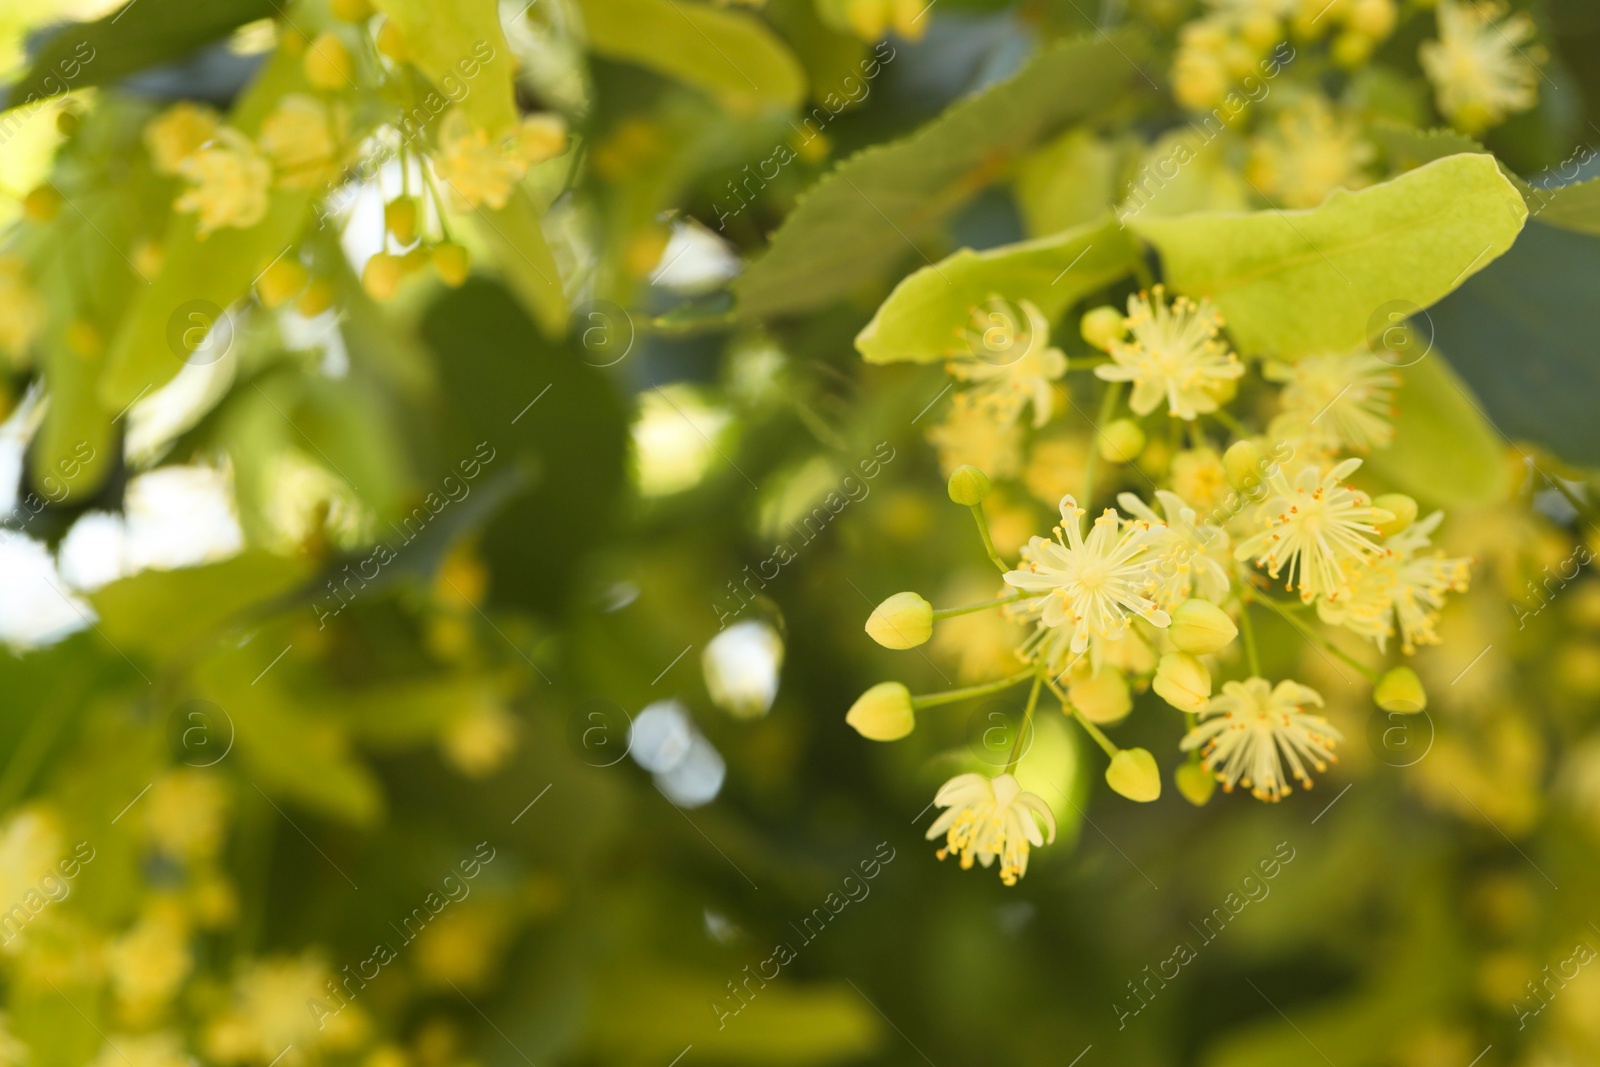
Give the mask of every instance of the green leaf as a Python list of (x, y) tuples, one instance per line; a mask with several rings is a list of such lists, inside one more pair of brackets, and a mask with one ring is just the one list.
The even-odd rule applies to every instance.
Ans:
[[(613, 511), (625, 475), (628, 415), (608, 373), (579, 359), (585, 352), (543, 338), (511, 295), (488, 279), (477, 278), (441, 297), (424, 316), (419, 329), (437, 364), (444, 418), (439, 444), (450, 474), (457, 463), (478, 456), (496, 479), (504, 472), (525, 471), (527, 477), (503, 488), (520, 492), (503, 503), (482, 534), (480, 548), (494, 576), (490, 599), (497, 604), (518, 603), (550, 614), (562, 607), (578, 577), (581, 558), (615, 534)], [(606, 327), (631, 338), (631, 320), (605, 318)]]
[[(1600, 178), (1551, 187), (1533, 186), (1501, 163), (1501, 172), (1518, 189), (1529, 209), (1529, 221), (1536, 219), (1551, 226), (1592, 235), (1600, 235)], [(1408, 170), (1447, 155), (1468, 152), (1490, 154), (1488, 149), (1463, 135), (1450, 130), (1421, 131), (1389, 124), (1374, 127), (1373, 138), (1383, 147), (1392, 167), (1398, 170)], [(1586, 156), (1574, 155), (1555, 168), (1558, 175), (1570, 165), (1574, 168), (1570, 178), (1575, 178), (1579, 169), (1594, 157), (1592, 151)]]
[(99, 618), (98, 628), (115, 647), (130, 655), (144, 655), (157, 659), (170, 658), (218, 635), (225, 624), (238, 620), (248, 609), (262, 605), (286, 593), (305, 580), (309, 572), (304, 563), (262, 552), (252, 551), (219, 563), (171, 571), (151, 570), (114, 582), (88, 596)]
[(1432, 305), (1509, 248), (1526, 220), (1527, 206), (1490, 157), (1462, 153), (1439, 160), (1376, 186), (1356, 192), (1336, 191), (1320, 206), (1311, 210), (1204, 214), (1168, 219), (1139, 217), (1129, 221), (1132, 229), (1159, 249), (1167, 282), (1173, 289), (1195, 297), (1210, 296), (1224, 313), (1233, 339), (1244, 351), (1288, 355), (1354, 349), (1387, 320), (1386, 311), (1402, 304), (1409, 313)]
[(102, 408), (95, 393), (101, 361), (74, 349), (66, 335), (67, 318), (60, 313), (60, 306), (73, 291), (74, 281), (65, 256), (56, 256), (48, 270), (51, 297), (58, 310), (44, 339), (41, 369), (50, 400), (41, 428), (29, 451), (29, 472), (33, 482), (55, 498), (59, 487), (82, 501), (94, 495), (118, 466), (111, 413)]
[(514, 62), (500, 24), (499, 7), (489, 0), (440, 4), (439, 0), (374, 0), (374, 6), (392, 21), (401, 32), (413, 63), (438, 86), (469, 86), (459, 105), (478, 127), (495, 137), (508, 131), (520, 120), (514, 97)]
[[(358, 826), (371, 826), (383, 809), (383, 797), (376, 778), (352, 751), (347, 734), (337, 722), (304, 707), (304, 702), (287, 689), (282, 679), (295, 668), (289, 663), (278, 663), (270, 674), (262, 670), (278, 652), (261, 641), (253, 641), (241, 647), (225, 646), (195, 670), (195, 683), (204, 696), (219, 707), (234, 730), (236, 752), (243, 763), (247, 778), (272, 799), (291, 801), (324, 816)], [(286, 653), (293, 657), (292, 643)]]
[(590, 45), (596, 53), (618, 60), (634, 63), (703, 90), (743, 111), (773, 105), (788, 108), (798, 106), (805, 96), (805, 77), (800, 65), (784, 43), (753, 16), (689, 0), (583, 0), (580, 4)]
[(541, 226), (540, 213), (528, 193), (519, 187), (504, 207), (498, 210), (482, 209), (473, 215), (482, 236), (495, 253), (496, 260), (511, 288), (534, 317), (545, 336), (554, 338), (563, 335), (567, 325), (568, 307), (560, 273)]
[(1071, 130), (1029, 155), (1019, 166), (1015, 184), (1016, 197), (1029, 233), (1040, 236), (1083, 224), (1099, 217), (1116, 198), (1116, 182), (1123, 155), (1119, 148), (1087, 129), (1080, 128)]
[(1011, 300), (1030, 300), (1050, 319), (1086, 295), (1132, 272), (1139, 252), (1130, 235), (1110, 219), (1048, 237), (978, 252), (966, 248), (903, 279), (856, 339), (856, 347), (868, 362), (883, 363), (899, 361), (932, 362), (948, 356), (976, 305), (995, 297)]
[(1600, 276), (1600, 239), (1535, 223), (1525, 228), (1512, 250), (1429, 312), (1437, 344), (1449, 353), (1452, 366), (1471, 384), (1495, 426), (1514, 439), (1537, 441), (1575, 464), (1600, 465), (1600, 420), (1595, 420), (1593, 398), (1600, 393), (1600, 363), (1594, 357), (1595, 337), (1600, 334), (1600, 305), (1592, 299), (1593, 278)]
[(1529, 203), (1530, 216), (1546, 224), (1575, 232), (1600, 236), (1600, 177), (1551, 189), (1530, 187), (1525, 195)]
[(496, 704), (497, 690), (492, 679), (481, 675), (461, 674), (408, 679), (335, 695), (333, 712), (346, 722), (357, 736), (374, 747), (403, 748), (430, 740), (443, 732), (448, 725), (480, 706)]
[(1450, 507), (1489, 504), (1503, 500), (1509, 489), (1509, 473), (1505, 457), (1507, 442), (1487, 420), (1480, 403), (1436, 349), (1416, 364), (1399, 369), (1403, 384), (1396, 397), (1396, 437), (1391, 447), (1373, 452), (1366, 461), (1366, 468), (1427, 505)]
[(1061, 127), (1107, 107), (1139, 73), (1128, 56), (1140, 50), (1131, 38), (1100, 37), (1048, 47), (1015, 77), (964, 100), (905, 140), (864, 150), (843, 163), (809, 190), (775, 235), (769, 249), (735, 285), (745, 313), (769, 317), (827, 305), (887, 272), (912, 250), (964, 202), (999, 177), (1019, 154)]
[(1231, 160), (1244, 149), (1241, 139), (1228, 133), (1209, 140), (1192, 128), (1180, 128), (1164, 135), (1142, 153), (1125, 187), (1117, 213), (1124, 222), (1136, 215), (1171, 217), (1199, 212), (1248, 211), (1251, 205), (1250, 188), (1238, 174)]
[[(189, 328), (205, 329), (226, 309), (247, 293), (258, 275), (297, 240), (309, 216), (310, 190), (273, 190), (264, 220), (249, 229), (223, 228), (201, 239), (194, 214), (175, 214), (168, 227), (162, 272), (143, 288), (128, 311), (109, 350), (99, 389), (100, 404), (116, 413), (147, 391), (159, 388), (177, 374), (190, 354), (180, 341)], [(279, 51), (235, 107), (236, 124), (248, 135), (253, 135), (267, 103), (305, 84), (300, 62)]]
[(209, 0), (198, 4), (188, 0), (137, 0), (94, 22), (69, 24), (50, 37), (39, 50), (29, 70), (7, 92), (4, 106), (16, 107), (28, 101), (113, 82), (151, 66), (183, 57), (201, 46), (222, 38), (241, 25), (276, 14), (273, 0)]

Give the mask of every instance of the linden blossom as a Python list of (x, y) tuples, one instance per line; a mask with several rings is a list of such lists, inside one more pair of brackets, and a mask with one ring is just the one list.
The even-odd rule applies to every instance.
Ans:
[[(470, 484), (497, 455), (497, 451), (486, 441), (475, 446), (474, 457), (460, 461), (458, 465), (465, 481), (457, 481), (454, 475), (446, 475), (441, 483), (442, 497), (436, 492), (428, 492), (422, 503), (401, 519), (405, 529), (396, 528), (404, 537), (402, 548), (420, 535), (429, 523), (451, 503), (464, 501), (470, 493)], [(338, 615), (349, 602), (340, 592), (341, 586), (352, 602), (356, 594), (377, 578), (382, 568), (397, 558), (398, 554), (387, 542), (380, 540), (367, 557), (354, 565), (357, 573), (351, 574), (351, 563), (343, 567), (344, 577), (337, 586), (332, 578), (325, 583), (340, 603), (338, 608), (329, 611), (314, 601), (312, 607), (319, 621), (319, 630), (325, 627), (326, 619)], [(357, 588), (351, 589), (351, 581), (357, 582)], [(371, 564), (371, 574), (366, 570)]]
[[(883, 465), (894, 460), (898, 452), (886, 441), (881, 441), (876, 446), (872, 457), (858, 461), (856, 465), (866, 481), (857, 481), (854, 475), (846, 475), (839, 484), (844, 496), (837, 490), (830, 492), (802, 518), (798, 533), (805, 538), (799, 547), (810, 544), (849, 503), (864, 500), (870, 493), (870, 486), (865, 483), (877, 477)], [(778, 576), (780, 568), (793, 561), (798, 554), (788, 541), (776, 545), (772, 554), (756, 565), (757, 574), (750, 574), (751, 566), (745, 565), (743, 582), (738, 584), (731, 578), (726, 584), (738, 605), (730, 611), (715, 602), (712, 606), (718, 615), (719, 631), (755, 600), (758, 590), (749, 588), (752, 581), (761, 589)], [(767, 564), (772, 565), (771, 574), (767, 573)]]
[[(376, 153), (358, 160), (350, 170), (358, 180), (351, 183), (343, 172), (329, 182), (315, 206), (319, 230), (338, 216), (358, 198), (365, 183), (375, 181), (383, 168), (410, 147), (451, 104), (459, 104), (470, 95), (471, 87), (448, 74), (440, 83), (444, 96), (435, 91), (428, 92), (416, 106), (402, 116), (393, 128), (401, 135), (397, 143), (384, 142)], [(457, 60), (455, 67), (467, 81), (476, 78), (482, 67), (495, 59), (497, 52), (485, 40), (475, 43), (471, 56)]]
[[(1276, 845), (1272, 857), (1258, 861), (1259, 879), (1254, 872), (1244, 876), (1239, 886), (1244, 895), (1231, 891), (1202, 921), (1204, 928), (1194, 927), (1203, 939), (1202, 945), (1209, 944), (1252, 902), (1261, 903), (1270, 893), (1269, 883), (1295, 858), (1296, 852), (1286, 841)], [(1153, 1000), (1156, 993), (1177, 978), (1182, 968), (1198, 957), (1197, 950), (1185, 940), (1175, 947), (1172, 954), (1153, 966), (1147, 964), (1142, 970), (1144, 977), (1137, 986), (1133, 979), (1126, 984), (1138, 1006), (1130, 1010), (1119, 1002), (1112, 1005), (1119, 1022), (1119, 1030), (1124, 1029), (1129, 1018), (1138, 1014)], [(1215, 931), (1210, 930), (1214, 919), (1216, 923)], [(1169, 974), (1167, 964), (1172, 964)]]
[[(884, 841), (875, 846), (874, 858), (858, 862), (863, 882), (853, 872), (842, 879), (843, 898), (837, 891), (830, 891), (822, 903), (800, 920), (804, 930), (789, 923), (804, 939), (802, 946), (814, 940), (828, 923), (838, 917), (850, 903), (864, 901), (871, 892), (866, 883), (877, 877), (885, 866), (896, 858), (896, 851)], [(726, 984), (731, 998), (738, 1006), (730, 1010), (714, 999), (710, 1003), (711, 1009), (719, 1024), (718, 1029), (725, 1029), (727, 1018), (738, 1015), (768, 982), (778, 979), (783, 968), (791, 963), (799, 954), (786, 941), (777, 945), (769, 956), (756, 965), (755, 972), (748, 964), (742, 969), (743, 979), (738, 985), (731, 979)], [(814, 919), (817, 925), (816, 933), (808, 932)], [(758, 983), (755, 989), (751, 989), (751, 981)], [(771, 973), (766, 972), (767, 965), (772, 965)]]
[[(394, 927), (401, 936), (401, 947), (410, 944), (451, 903), (458, 903), (470, 895), (470, 884), (497, 855), (497, 851), (485, 841), (476, 846), (472, 858), (460, 861), (457, 865), (462, 877), (458, 879), (453, 871), (443, 876), (440, 882), (444, 896), (433, 890), (426, 895), (421, 906), (414, 908), (400, 920), (405, 929)], [(356, 964), (354, 975), (349, 964), (343, 966), (344, 978), (337, 980), (329, 978), (326, 983), (327, 993), (338, 1005), (332, 1008), (318, 998), (307, 999), (306, 1006), (316, 1020), (318, 1029), (324, 1028), (327, 1019), (340, 1014), (366, 985), (378, 976), (382, 968), (398, 957), (397, 949), (387, 941), (376, 944), (371, 955)], [(351, 981), (358, 983), (355, 989), (351, 989)], [(364, 968), (371, 964), (371, 974)]]
[[(1189, 124), (1200, 137), (1200, 149), (1206, 147), (1238, 118), (1250, 103), (1258, 103), (1268, 95), (1271, 87), (1266, 83), (1276, 77), (1297, 56), (1294, 47), (1286, 41), (1280, 43), (1269, 57), (1257, 64), (1263, 78), (1259, 81), (1252, 75), (1245, 77), (1241, 83), (1247, 99), (1241, 98), (1238, 92), (1229, 92), (1220, 107), (1213, 108), (1200, 125)], [(1181, 140), (1167, 156), (1151, 164), (1141, 166), (1135, 178), (1128, 183), (1128, 196), (1117, 210), (1119, 226), (1146, 209), (1152, 199), (1177, 177), (1180, 169), (1199, 155), (1196, 148)]]

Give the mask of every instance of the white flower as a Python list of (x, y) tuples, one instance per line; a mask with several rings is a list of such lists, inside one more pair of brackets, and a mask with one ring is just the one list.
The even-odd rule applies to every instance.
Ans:
[(1116, 509), (1106, 509), (1094, 523), (1087, 539), (1082, 536), (1080, 519), (1084, 512), (1070, 495), (1061, 500), (1062, 525), (1055, 528), (1056, 541), (1034, 536), (1021, 551), (1024, 567), (1005, 573), (1004, 582), (1025, 592), (1046, 594), (1028, 603), (1045, 627), (1069, 629), (1072, 635), (1070, 649), (1076, 655), (1088, 649), (1091, 638), (1114, 641), (1125, 633), (1130, 612), (1164, 628), (1171, 620), (1149, 596), (1158, 582), (1153, 561), (1146, 548), (1163, 529), (1141, 519), (1122, 526)]
[(1117, 497), (1119, 504), (1136, 519), (1151, 525), (1156, 532), (1149, 541), (1149, 552), (1155, 563), (1156, 589), (1154, 599), (1161, 610), (1170, 612), (1193, 594), (1217, 604), (1225, 598), (1231, 585), (1227, 566), (1229, 542), (1226, 533), (1217, 526), (1197, 523), (1195, 510), (1176, 494), (1167, 490), (1157, 490), (1155, 494), (1164, 512), (1164, 518), (1160, 517), (1135, 494), (1124, 492)]
[(1151, 292), (1129, 297), (1126, 323), (1132, 338), (1113, 342), (1110, 353), (1114, 362), (1097, 366), (1094, 374), (1106, 381), (1132, 381), (1134, 385), (1128, 406), (1138, 415), (1150, 414), (1165, 398), (1172, 416), (1192, 420), (1219, 407), (1216, 393), (1244, 373), (1243, 363), (1217, 339), (1223, 320), (1207, 299), (1197, 305), (1186, 297), (1177, 297), (1168, 308), (1161, 285)]
[(964, 394), (979, 407), (990, 411), (999, 423), (1013, 423), (1031, 402), (1035, 429), (1046, 425), (1054, 408), (1053, 386), (1067, 371), (1067, 357), (1060, 349), (1049, 346), (1049, 322), (1035, 305), (1025, 300), (1019, 302), (1023, 322), (1019, 323), (1015, 312), (995, 299), (973, 310), (971, 326), (964, 336), (969, 353), (948, 362), (945, 370), (959, 381), (975, 384)]
[(1511, 114), (1531, 109), (1536, 103), (1543, 49), (1530, 43), (1536, 34), (1534, 22), (1521, 13), (1502, 19), (1504, 5), (1464, 3), (1459, 0), (1437, 0), (1438, 40), (1424, 42), (1419, 48), (1419, 62), (1435, 88), (1438, 109), (1461, 129), (1474, 134), (1501, 122)]
[(1273, 689), (1265, 679), (1253, 677), (1244, 682), (1225, 682), (1221, 694), (1212, 698), (1199, 714), (1201, 722), (1184, 737), (1180, 747), (1186, 752), (1200, 747), (1204, 764), (1230, 792), (1239, 783), (1260, 800), (1278, 801), (1293, 789), (1284, 775), (1283, 760), (1287, 760), (1292, 777), (1308, 789), (1313, 785), (1304, 765), (1309, 762), (1319, 773), (1338, 760), (1332, 750), (1343, 736), (1321, 716), (1304, 712), (1305, 704), (1323, 705), (1318, 692), (1287, 679)]
[(1324, 476), (1316, 465), (1304, 466), (1292, 480), (1279, 468), (1266, 479), (1273, 496), (1261, 508), (1265, 527), (1241, 543), (1234, 552), (1237, 560), (1253, 558), (1276, 580), (1285, 566), (1289, 569), (1288, 589), (1298, 588), (1302, 601), (1309, 603), (1320, 596), (1334, 601), (1349, 594), (1346, 564), (1367, 562), (1382, 551), (1372, 538), (1380, 535), (1375, 524), (1393, 519), (1392, 513), (1373, 506), (1366, 495), (1341, 483), (1361, 465), (1361, 459), (1347, 459)]
[(1268, 379), (1286, 383), (1279, 400), (1285, 412), (1306, 429), (1307, 435), (1325, 449), (1336, 452), (1345, 448), (1361, 451), (1387, 447), (1393, 440), (1394, 393), (1400, 384), (1400, 377), (1393, 369), (1365, 349), (1349, 353), (1308, 356), (1291, 365), (1274, 360), (1265, 365), (1264, 374)]
[(1037, 795), (1023, 791), (1015, 776), (1006, 773), (992, 779), (978, 773), (966, 773), (951, 779), (940, 788), (933, 802), (944, 810), (925, 834), (929, 841), (945, 834), (947, 844), (937, 852), (939, 860), (956, 853), (962, 869), (970, 869), (975, 857), (986, 869), (999, 856), (1001, 881), (1012, 886), (1026, 873), (1030, 847), (1054, 842), (1056, 834), (1055, 818), (1047, 804)]
[(1318, 613), (1324, 622), (1345, 627), (1374, 641), (1381, 652), (1385, 650), (1387, 640), (1398, 628), (1404, 653), (1413, 654), (1419, 644), (1439, 644), (1435, 628), (1446, 592), (1465, 592), (1470, 578), (1470, 559), (1445, 557), (1442, 552), (1418, 555), (1431, 545), (1430, 537), (1443, 519), (1443, 512), (1435, 512), (1388, 539), (1382, 554), (1369, 563), (1346, 566), (1350, 595), (1340, 603), (1319, 602)]

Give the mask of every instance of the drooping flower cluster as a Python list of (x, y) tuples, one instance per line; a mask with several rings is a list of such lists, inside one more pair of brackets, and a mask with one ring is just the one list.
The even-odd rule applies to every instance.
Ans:
[(1319, 772), (1337, 760), (1332, 748), (1343, 737), (1323, 717), (1305, 712), (1306, 704), (1322, 705), (1322, 698), (1313, 689), (1288, 680), (1274, 687), (1258, 676), (1224, 683), (1221, 694), (1212, 698), (1200, 713), (1200, 724), (1186, 735), (1180, 746), (1185, 751), (1199, 750), (1205, 768), (1217, 774), (1227, 792), (1240, 784), (1260, 800), (1278, 801), (1290, 791), (1285, 761), (1293, 778), (1309, 788), (1312, 782), (1305, 766), (1307, 762)]
[[(941, 618), (978, 612), (1029, 626), (1015, 651), (1021, 671), (951, 692), (915, 696), (899, 682), (874, 685), (850, 710), (846, 721), (867, 739), (894, 742), (915, 732), (919, 716), (942, 705), (1030, 685), (1017, 742), (1001, 774), (962, 773), (939, 789), (934, 803), (945, 810), (929, 831), (967, 866), (999, 857), (1007, 885), (1022, 875), (1058, 813), (1017, 783), (1028, 778), (1022, 742), (1047, 691), (1109, 757), (1105, 780), (1117, 794), (1142, 803), (1160, 798), (1162, 773), (1146, 749), (1120, 747), (1105, 734), (1138, 712), (1136, 695), (1147, 690), (1184, 715), (1175, 782), (1191, 803), (1205, 803), (1216, 783), (1274, 803), (1332, 767), (1343, 734), (1321, 714), (1322, 695), (1294, 679), (1270, 681), (1260, 673), (1252, 617), (1282, 616), (1314, 646), (1329, 644), (1308, 623), (1345, 628), (1386, 652), (1395, 633), (1403, 654), (1439, 640), (1436, 623), (1447, 593), (1466, 589), (1469, 561), (1430, 550), (1442, 513), (1417, 521), (1416, 501), (1398, 492), (1374, 495), (1353, 483), (1365, 474), (1362, 455), (1387, 448), (1396, 436), (1400, 374), (1366, 349), (1286, 358), (1234, 354), (1211, 302), (1152, 288), (1129, 297), (1126, 315), (1106, 305), (1083, 313), (1079, 332), (1096, 356), (1027, 363), (1050, 324), (1029, 304), (1023, 331), (990, 335), (999, 368), (972, 355), (985, 312), (978, 308), (946, 368), (964, 385), (945, 427), (979, 423), (1008, 431), (1014, 455), (991, 472), (953, 465), (948, 487), (951, 500), (970, 509), (1001, 582), (997, 599), (939, 611), (911, 591), (884, 600), (866, 628), (886, 648), (910, 648), (927, 641)], [(1006, 563), (988, 523), (1005, 481), (1022, 469), (1033, 492), (1045, 484), (1085, 485), (1059, 498), (1060, 521), (1048, 536), (1008, 539), (1020, 562)], [(1395, 712), (1420, 711), (1427, 697), (1413, 671), (1364, 667), (1379, 706)], [(1098, 407), (1094, 448), (1068, 449), (1049, 423)], [(1108, 464), (1103, 479), (1125, 488), (1084, 527), (1088, 499), (1100, 486), (1098, 462)], [(1070, 397), (1073, 387), (1099, 389), (1101, 402), (1046, 403), (1052, 391)], [(1226, 409), (1244, 389), (1243, 418), (1266, 421), (1253, 428)], [(1040, 459), (1064, 468), (1045, 479)], [(1014, 458), (1032, 443), (1026, 467)], [(1034, 420), (1018, 418), (1032, 401)]]
[(1022, 550), (1023, 567), (1004, 574), (1006, 584), (1036, 596), (1025, 607), (1044, 630), (1058, 630), (1069, 635), (1068, 649), (1074, 654), (1085, 653), (1095, 643), (1120, 640), (1126, 632), (1130, 615), (1141, 617), (1161, 628), (1170, 624), (1169, 616), (1147, 594), (1154, 591), (1155, 568), (1147, 546), (1166, 528), (1141, 520), (1124, 523), (1116, 510), (1108, 508), (1093, 522), (1088, 538), (1083, 537), (1081, 523), (1084, 512), (1069, 495), (1060, 504), (1062, 525), (1056, 527), (1054, 540), (1034, 536)]

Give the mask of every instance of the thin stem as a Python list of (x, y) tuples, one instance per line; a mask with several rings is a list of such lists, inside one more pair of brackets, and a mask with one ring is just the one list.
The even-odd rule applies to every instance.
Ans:
[(977, 525), (987, 554), (991, 560), (1003, 574), (1008, 572), (1012, 569), (1004, 562), (998, 553), (993, 541), (986, 519), (982, 512), (981, 505), (972, 505), (970, 509)]
[(1249, 430), (1245, 427), (1233, 416), (1223, 408), (1218, 408), (1212, 415), (1239, 439), (1247, 439), (1250, 435)]
[(997, 599), (963, 606), (939, 609), (934, 609), (932, 618), (936, 621), (998, 607), (1017, 602), (1021, 600), (1044, 595), (1043, 593), (1027, 592), (1019, 592), (1012, 595)]
[(1552, 475), (1540, 470), (1538, 471), (1565, 499), (1573, 509), (1593, 527), (1598, 517), (1592, 507), (1578, 498), (1558, 475)]
[(1106, 736), (1098, 727), (1081, 714), (1064, 691), (1052, 679), (1046, 683), (1060, 702), (1064, 712), (1073, 717), (1109, 757), (1115, 757), (1120, 750)]
[(1067, 371), (1084, 370), (1090, 370), (1095, 367), (1112, 362), (1109, 357), (1087, 357), (1076, 359), (1067, 359)]
[(1252, 677), (1261, 677), (1261, 672), (1254, 632), (1249, 610), (1250, 602), (1248, 598), (1241, 603), (1240, 620), (1240, 629), (1249, 667)]
[(423, 183), (427, 189), (433, 202), (440, 226), (441, 233), (446, 241), (453, 241), (446, 215), (443, 199), (425, 162), (418, 167)]
[(1034, 675), (1034, 680), (1018, 734), (1014, 742), (1012, 751), (1004, 773), (1009, 774), (1013, 773), (1022, 756), (1023, 742), (1032, 729), (1032, 721), (1037, 704), (1044, 676), (1036, 671)]
[(1263, 598), (1261, 602), (1268, 604), (1282, 617), (1292, 625), (1307, 640), (1333, 654), (1361, 673), (1366, 678), (1375, 684), (1380, 680), (1380, 672), (1367, 666), (1344, 651), (1331, 641), (1311, 631), (1299, 621), (1284, 611), (1272, 600)]
[(956, 702), (1002, 691), (1023, 681), (1034, 675), (1034, 670), (1030, 668), (1011, 676), (991, 682), (941, 693), (912, 697), (913, 708), (917, 710)]
[(1097, 461), (1099, 452), (1098, 439), (1101, 435), (1103, 426), (1109, 422), (1120, 397), (1122, 382), (1112, 382), (1107, 385), (1094, 425), (1096, 440), (1088, 452), (1085, 467), (1085, 489), (1079, 505), (1089, 514), (1092, 500)]

